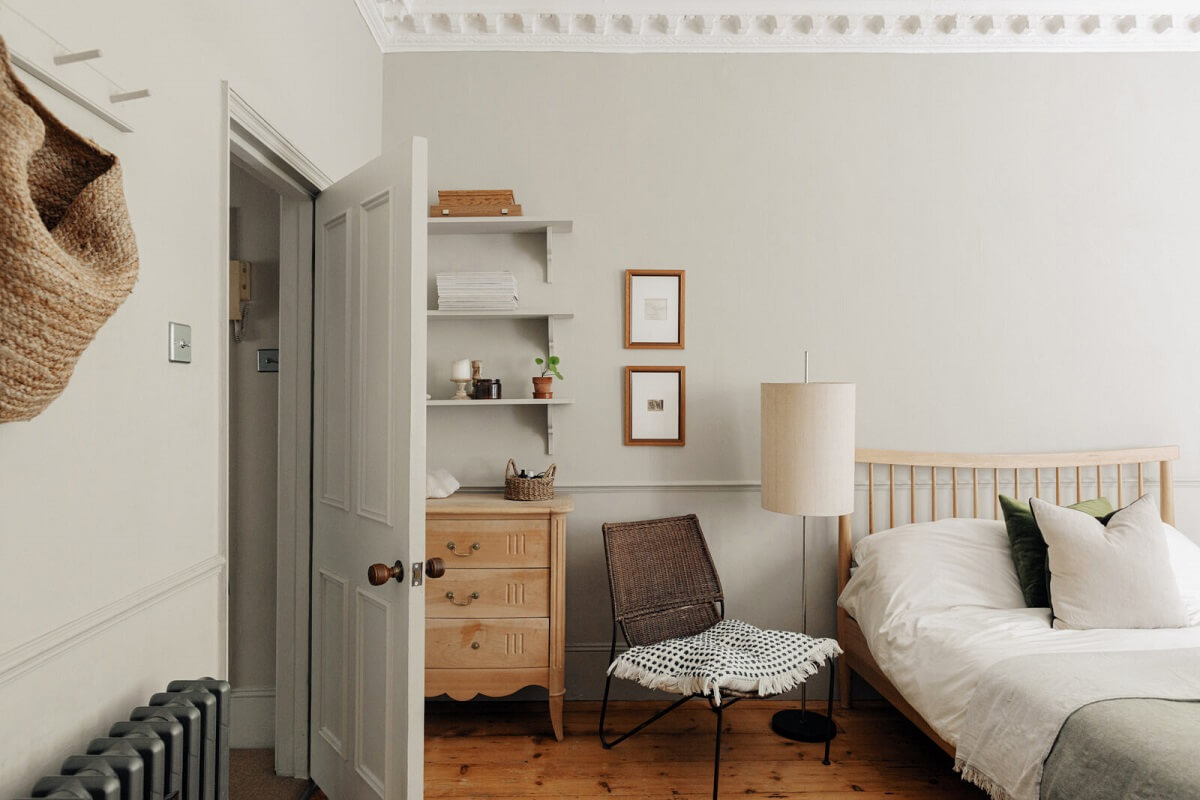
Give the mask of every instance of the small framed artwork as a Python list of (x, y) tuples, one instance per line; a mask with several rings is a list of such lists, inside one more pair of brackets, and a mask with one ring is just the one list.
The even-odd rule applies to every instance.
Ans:
[(685, 445), (685, 368), (681, 366), (626, 366), (625, 371), (625, 445), (680, 446)]
[(625, 271), (625, 347), (632, 349), (683, 349), (685, 326), (685, 270), (648, 270), (630, 269)]

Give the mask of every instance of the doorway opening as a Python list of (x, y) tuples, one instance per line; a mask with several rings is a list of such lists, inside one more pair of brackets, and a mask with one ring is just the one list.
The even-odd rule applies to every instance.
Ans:
[(228, 395), (229, 441), (229, 680), (233, 688), (231, 742), (234, 748), (275, 749), (277, 519), (278, 493), (280, 323), (280, 195), (233, 159), (230, 166), (229, 197), (229, 391)]
[(226, 384), (222, 440), (228, 594), (225, 627), (227, 673), (233, 688), (231, 743), (236, 748), (274, 749), (274, 771), (280, 776), (308, 777), (309, 585), (311, 499), (313, 199), (330, 181), (233, 90), (227, 87), (228, 120), (226, 260), (221, 263), (221, 286), (227, 297), (221, 368)]

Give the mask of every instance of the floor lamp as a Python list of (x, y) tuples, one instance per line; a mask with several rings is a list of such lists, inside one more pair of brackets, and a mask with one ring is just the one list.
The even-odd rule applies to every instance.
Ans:
[[(802, 551), (802, 570), (806, 569), (806, 517), (811, 516), (830, 517), (851, 513), (854, 507), (855, 461), (855, 385), (851, 383), (831, 383), (807, 382), (807, 353), (804, 383), (765, 383), (761, 385), (762, 462), (761, 504), (767, 510), (801, 517)], [(827, 716), (805, 710), (806, 688), (803, 684), (801, 708), (780, 711), (772, 718), (772, 728), (777, 734), (796, 741), (817, 742), (831, 738), (835, 730)], [(802, 585), (802, 630), (807, 633), (807, 580)]]

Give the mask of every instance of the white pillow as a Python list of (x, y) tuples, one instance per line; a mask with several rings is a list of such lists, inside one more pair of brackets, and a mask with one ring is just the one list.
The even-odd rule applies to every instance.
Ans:
[(1187, 619), (1171, 563), (1166, 533), (1153, 497), (1146, 494), (1128, 506), (1114, 513), (1106, 525), (1090, 515), (1034, 498), (1030, 501), (1035, 520), (1047, 543), (1051, 601), (1055, 628), (1078, 629), (1131, 629), (1186, 627)]
[(459, 482), (446, 470), (441, 467), (427, 472), (426, 485), (426, 498), (447, 498), (460, 488)]
[(1178, 530), (1164, 522), (1163, 527), (1166, 534), (1169, 557), (1186, 614), (1188, 626), (1200, 626), (1200, 546)]
[(958, 606), (976, 606), (1004, 609), (1025, 608), (1024, 602), (1013, 563), (1009, 541), (1003, 521), (957, 518), (912, 524), (884, 531), (865, 537), (856, 544), (853, 555), (858, 566), (839, 599), (839, 605), (863, 625), (879, 628), (899, 614), (914, 610), (942, 610)]

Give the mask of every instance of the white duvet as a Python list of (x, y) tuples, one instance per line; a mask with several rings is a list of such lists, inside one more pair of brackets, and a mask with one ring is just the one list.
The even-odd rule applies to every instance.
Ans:
[(882, 627), (858, 618), (877, 663), (894, 685), (944, 740), (956, 745), (969, 702), (984, 671), (997, 662), (1017, 655), (1039, 653), (1155, 650), (1200, 647), (1200, 627), (1151, 630), (1058, 630), (1051, 628), (1049, 609), (997, 609), (977, 607), (959, 607), (931, 613), (904, 613)]
[(1025, 608), (1017, 583), (1003, 522), (958, 519), (908, 526), (872, 535), (855, 546), (856, 569), (838, 603), (856, 619), (881, 670), (942, 739), (956, 745), (970, 701), (981, 677), (991, 665), (1014, 656), (1040, 653), (1157, 650), (1200, 647), (1200, 627), (1146, 630), (1058, 630), (1051, 627), (1049, 609)]

